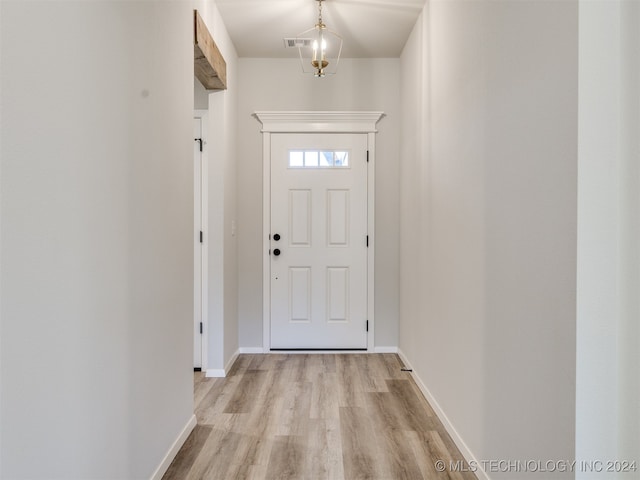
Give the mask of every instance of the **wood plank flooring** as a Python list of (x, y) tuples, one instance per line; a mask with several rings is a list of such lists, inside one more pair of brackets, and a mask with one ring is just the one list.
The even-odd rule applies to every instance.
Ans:
[(462, 457), (409, 374), (401, 371), (402, 363), (396, 354), (270, 354), (266, 355), (239, 355), (227, 378), (207, 379), (200, 372), (195, 375), (195, 408), (198, 424), (172, 463), (162, 480), (225, 480), (229, 479), (282, 480), (403, 480), (477, 480), (473, 473), (449, 471), (437, 472), (436, 460), (463, 461)]

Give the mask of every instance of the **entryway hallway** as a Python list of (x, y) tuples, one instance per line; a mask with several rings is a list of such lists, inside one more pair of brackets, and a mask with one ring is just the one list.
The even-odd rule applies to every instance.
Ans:
[(453, 472), (450, 465), (465, 465), (462, 457), (408, 372), (402, 371), (403, 363), (396, 354), (270, 354), (266, 355), (240, 355), (226, 378), (205, 378), (201, 372), (195, 374), (195, 405), (198, 424), (165, 474), (164, 480), (209, 479), (270, 479), (331, 480), (378, 479), (382, 480), (419, 479), (439, 479), (476, 480), (475, 475), (467, 471)]

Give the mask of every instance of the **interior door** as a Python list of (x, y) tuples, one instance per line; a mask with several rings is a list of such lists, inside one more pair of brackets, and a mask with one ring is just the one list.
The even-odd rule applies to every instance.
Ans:
[(194, 134), (194, 327), (193, 331), (194, 335), (194, 369), (202, 369), (202, 326), (203, 316), (202, 301), (203, 269), (202, 260), (203, 256), (202, 231), (202, 213), (203, 209), (202, 194), (202, 174), (203, 170), (202, 139), (202, 122), (201, 118), (194, 118), (193, 124)]
[(270, 252), (271, 304), (271, 349), (367, 349), (367, 134), (272, 134), (271, 147), (271, 248)]

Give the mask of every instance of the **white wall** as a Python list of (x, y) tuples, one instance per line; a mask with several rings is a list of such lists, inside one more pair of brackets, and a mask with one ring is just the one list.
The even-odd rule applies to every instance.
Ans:
[(193, 413), (192, 376), (192, 220), (193, 216), (192, 157), (193, 69), (191, 8), (179, 2), (43, 2), (1, 1), (2, 78), (1, 291), (1, 477), (9, 479), (149, 479)]
[(208, 185), (208, 223), (205, 234), (209, 255), (208, 277), (208, 328), (205, 334), (208, 347), (207, 369), (212, 374), (221, 375), (238, 348), (238, 321), (237, 238), (232, 230), (232, 223), (236, 222), (237, 215), (236, 210), (236, 127), (238, 76), (236, 52), (215, 3), (199, 1), (194, 2), (227, 64), (227, 90), (203, 92), (201, 85), (195, 88), (197, 104), (209, 109), (209, 129), (207, 137)]
[(257, 110), (347, 110), (384, 111), (386, 115), (378, 125), (379, 132), (376, 141), (376, 223), (375, 346), (397, 346), (399, 225), (397, 212), (399, 207), (399, 164), (398, 160), (400, 111), (399, 106), (399, 59), (341, 59), (338, 75), (320, 79), (302, 74), (299, 60), (241, 58), (239, 62), (238, 143), (238, 162), (239, 302), (239, 316), (240, 346), (245, 347), (262, 347), (262, 254), (262, 138), (260, 123), (251, 115)]
[[(576, 459), (587, 462), (617, 460), (638, 462), (640, 449), (640, 380), (637, 375), (640, 368), (640, 297), (640, 168), (638, 160), (640, 156), (640, 57), (640, 3), (619, 1), (600, 2), (589, 1), (580, 3), (580, 65), (578, 265), (578, 277)], [(634, 473), (600, 472), (596, 464), (595, 471), (581, 470), (576, 478), (623, 478)]]
[[(553, 2), (433, 1), (425, 8), (402, 54), (403, 106), (401, 173), (401, 293), (400, 348), (455, 430), (463, 449), (478, 460), (553, 460), (573, 458), (575, 398), (575, 318), (577, 117), (577, 2)], [(488, 472), (491, 478), (540, 478), (540, 473)], [(573, 477), (546, 472), (544, 479)]]
[[(2, 277), (3, 263), (2, 246), (3, 242), (2, 237), (2, 204), (3, 198), (2, 191), (3, 173), (2, 175), (3, 165), (2, 160), (3, 154), (1, 129), (3, 125), (3, 118), (2, 110), (0, 107), (0, 432), (3, 431), (3, 419), (2, 415), (3, 407), (3, 389), (2, 384), (3, 370), (3, 327), (2, 314), (3, 310), (2, 291)], [(4, 78), (2, 56), (2, 44), (3, 38), (0, 31), (0, 106), (2, 103), (2, 93)], [(0, 478), (2, 478), (3, 464), (2, 458), (3, 446), (3, 435), (0, 433)], [(0, 6), (0, 29), (3, 21), (3, 10)]]
[(622, 61), (621, 90), (622, 121), (621, 140), (621, 219), (621, 305), (620, 334), (621, 342), (618, 357), (618, 365), (621, 381), (618, 423), (619, 427), (618, 442), (618, 458), (640, 460), (640, 375), (640, 294), (640, 212), (640, 134), (640, 54), (640, 3), (632, 1), (623, 1), (621, 12), (621, 53)]
[(199, 110), (208, 110), (209, 104), (209, 93), (200, 82), (194, 75), (194, 109)]

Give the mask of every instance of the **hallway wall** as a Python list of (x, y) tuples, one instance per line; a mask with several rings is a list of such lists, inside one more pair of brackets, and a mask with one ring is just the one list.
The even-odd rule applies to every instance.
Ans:
[[(618, 0), (606, 2), (582, 2), (580, 8), (580, 83), (578, 213), (578, 288), (576, 447), (576, 459), (587, 462), (615, 460), (639, 462), (640, 448), (640, 332), (640, 160), (640, 27), (640, 3)], [(580, 471), (575, 478), (605, 480), (635, 476), (631, 473)]]
[(188, 2), (38, 1), (1, 1), (1, 129), (1, 341), (0, 477), (8, 479), (149, 479), (193, 414), (192, 367), (193, 277), (193, 184), (192, 157), (193, 73), (192, 10)]
[(219, 375), (238, 350), (238, 274), (237, 237), (232, 225), (237, 221), (237, 158), (236, 151), (238, 75), (236, 52), (216, 5), (209, 1), (195, 0), (194, 7), (198, 9), (225, 60), (227, 67), (227, 89), (220, 91), (203, 91), (202, 85), (194, 86), (197, 102), (208, 110), (208, 126), (206, 152), (208, 167), (208, 215), (204, 242), (208, 242), (208, 329), (204, 332), (208, 345), (206, 369)]
[[(479, 461), (572, 460), (575, 434), (576, 238), (578, 71), (578, 10), (576, 1), (554, 2), (433, 1), (426, 6), (402, 54), (401, 246), (400, 349), (447, 419), (468, 456)], [(512, 480), (539, 477), (539, 473), (490, 471), (487, 476)], [(547, 472), (544, 478), (573, 478), (571, 473)]]
[(399, 256), (399, 164), (398, 160), (400, 112), (399, 103), (399, 59), (341, 59), (339, 74), (321, 79), (302, 74), (299, 59), (259, 59), (241, 58), (239, 62), (238, 146), (239, 318), (240, 347), (261, 348), (263, 343), (262, 312), (262, 181), (263, 175), (261, 124), (251, 115), (256, 111), (273, 110), (349, 110), (382, 111), (387, 115), (377, 124), (379, 132), (376, 141), (376, 224), (375, 346), (380, 347), (397, 347)]

